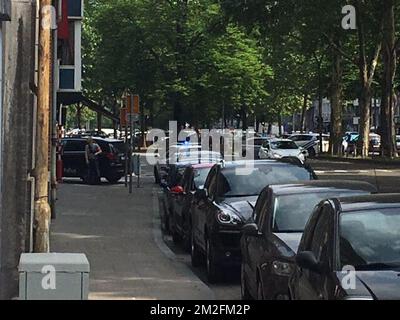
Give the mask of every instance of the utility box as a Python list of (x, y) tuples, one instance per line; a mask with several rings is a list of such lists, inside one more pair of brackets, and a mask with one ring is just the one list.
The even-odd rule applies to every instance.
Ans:
[(51, 253), (47, 254), (22, 254), (20, 259), (19, 268), (19, 300), (87, 300), (89, 293), (89, 280), (90, 266), (87, 257), (83, 254), (66, 254)]

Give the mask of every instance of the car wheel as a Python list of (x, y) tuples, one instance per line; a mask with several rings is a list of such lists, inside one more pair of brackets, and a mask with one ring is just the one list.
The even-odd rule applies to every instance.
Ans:
[(257, 300), (265, 300), (264, 297), (264, 295), (262, 285), (260, 280), (258, 278), (257, 283)]
[(207, 277), (209, 282), (211, 283), (215, 283), (218, 279), (219, 272), (218, 267), (215, 260), (215, 251), (211, 242), (208, 238), (206, 244), (206, 257)]
[(193, 267), (198, 267), (201, 265), (202, 261), (202, 257), (200, 252), (195, 242), (195, 238), (192, 231), (191, 240), (191, 263)]
[(111, 184), (116, 184), (121, 180), (122, 176), (108, 176), (110, 177), (106, 177), (106, 180)]
[(245, 276), (244, 266), (242, 263), (241, 270), (241, 299), (244, 300), (252, 300), (252, 298), (248, 290), (247, 281), (246, 283)]

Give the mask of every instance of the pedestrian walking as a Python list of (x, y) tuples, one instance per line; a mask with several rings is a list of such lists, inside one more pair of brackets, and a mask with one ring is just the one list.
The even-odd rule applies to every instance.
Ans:
[(99, 155), (102, 154), (102, 150), (98, 144), (94, 142), (92, 138), (88, 138), (85, 153), (86, 163), (88, 167), (88, 183), (91, 184), (100, 184), (101, 180), (99, 161)]

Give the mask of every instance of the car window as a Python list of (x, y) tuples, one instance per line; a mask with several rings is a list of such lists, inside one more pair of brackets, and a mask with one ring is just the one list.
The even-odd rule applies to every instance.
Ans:
[(381, 209), (361, 211), (355, 211), (347, 213), (341, 213), (339, 221), (340, 243), (340, 254), (341, 266), (349, 265), (353, 266), (358, 270), (391, 269), (393, 266), (400, 267), (400, 221), (399, 208), (394, 209)]
[(68, 140), (65, 145), (64, 150), (64, 152), (78, 152), (85, 151), (86, 143), (85, 141), (81, 140)]
[(193, 173), (194, 177), (193, 184), (194, 182), (194, 188), (203, 188), (208, 175), (210, 171), (210, 168), (202, 168), (200, 169), (194, 169)]
[(369, 194), (368, 192), (352, 190), (336, 190), (336, 191), (312, 193), (302, 193), (276, 196), (274, 200), (274, 211), (272, 219), (272, 227), (274, 231), (278, 233), (293, 232), (303, 232), (304, 229), (313, 211), (314, 207), (318, 205), (322, 200), (334, 197), (342, 197), (360, 195), (365, 195)]
[(282, 184), (300, 181), (312, 180), (313, 178), (311, 173), (303, 167), (286, 164), (257, 164), (252, 168), (245, 174), (238, 174), (237, 168), (229, 168), (223, 171), (224, 179), (224, 186), (219, 190), (224, 193), (219, 193), (220, 196), (229, 197), (258, 196), (267, 185), (276, 184)]

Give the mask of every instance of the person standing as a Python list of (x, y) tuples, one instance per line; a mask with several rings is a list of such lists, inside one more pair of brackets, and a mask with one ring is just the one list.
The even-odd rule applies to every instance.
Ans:
[(101, 180), (99, 161), (99, 155), (102, 154), (102, 150), (98, 144), (94, 142), (93, 138), (88, 138), (85, 153), (86, 164), (88, 165), (88, 183), (91, 184), (100, 184)]

